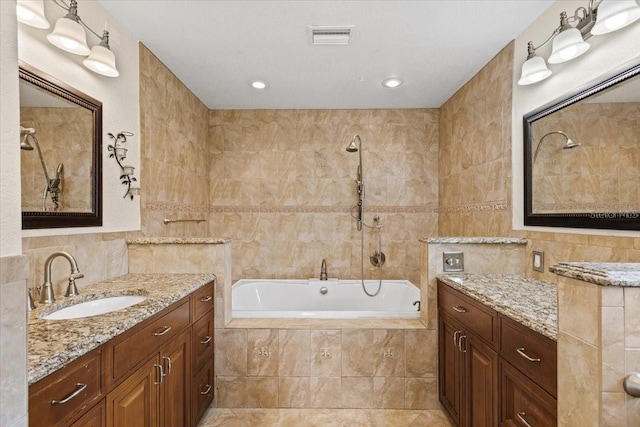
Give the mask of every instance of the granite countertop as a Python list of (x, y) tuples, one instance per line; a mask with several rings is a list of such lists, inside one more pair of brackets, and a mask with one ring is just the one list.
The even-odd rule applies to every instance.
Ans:
[(553, 283), (532, 278), (519, 274), (490, 274), (486, 275), (464, 274), (441, 274), (436, 277), (453, 288), (524, 325), (537, 332), (557, 342), (557, 286)]
[[(28, 384), (30, 385), (134, 326), (215, 279), (214, 274), (128, 274), (117, 278), (95, 284), (80, 290), (80, 295), (69, 299), (59, 295), (56, 302), (50, 305), (40, 305), (28, 315)], [(64, 320), (45, 320), (38, 317), (67, 306), (101, 297), (116, 296), (119, 295), (144, 295), (148, 299), (125, 309), (92, 317)]]
[(526, 245), (528, 240), (524, 238), (504, 237), (422, 237), (419, 241), (424, 243), (433, 244), (507, 244)]
[(563, 262), (553, 266), (549, 270), (559, 275), (592, 283), (599, 285), (606, 286), (640, 287), (640, 263), (598, 263), (576, 262)]
[(185, 238), (163, 237), (143, 237), (141, 238), (129, 239), (125, 242), (128, 244), (146, 245), (163, 244), (223, 244), (232, 242), (230, 238)]

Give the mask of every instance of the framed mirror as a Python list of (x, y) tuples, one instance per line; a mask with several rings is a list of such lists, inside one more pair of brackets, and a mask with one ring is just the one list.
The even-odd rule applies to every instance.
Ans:
[(102, 129), (102, 103), (22, 62), (19, 67), (20, 87), (20, 123), (22, 222), (22, 229), (102, 226), (102, 170), (101, 165)]
[(525, 225), (579, 228), (640, 230), (640, 63), (614, 76), (524, 116)]

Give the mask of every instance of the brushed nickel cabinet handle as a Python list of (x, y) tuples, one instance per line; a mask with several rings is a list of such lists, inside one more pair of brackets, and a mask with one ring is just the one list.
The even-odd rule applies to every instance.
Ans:
[(66, 397), (61, 400), (53, 400), (51, 401), (51, 405), (62, 404), (64, 404), (68, 402), (79, 395), (79, 394), (87, 388), (87, 384), (80, 383), (76, 383), (76, 390)]
[(452, 307), (456, 312), (461, 313), (466, 313), (467, 311), (467, 309), (461, 306), (460, 306), (457, 305)]
[(206, 390), (200, 392), (201, 395), (205, 395), (209, 394), (212, 388), (213, 387), (209, 384), (206, 385)]
[(533, 358), (529, 356), (525, 353), (525, 348), (518, 348), (516, 351), (523, 357), (529, 361), (532, 362), (541, 362), (541, 359), (539, 358)]
[(524, 412), (520, 412), (516, 414), (517, 418), (527, 427), (532, 427), (531, 424), (528, 423), (524, 417), (527, 414)]
[(201, 302), (208, 302), (212, 300), (213, 299), (212, 296), (209, 295), (200, 299)]
[(155, 366), (158, 370), (158, 374), (159, 380), (154, 383), (155, 385), (159, 385), (163, 383), (163, 380), (165, 376), (164, 371), (162, 366), (158, 364), (154, 364), (154, 368)]
[(459, 343), (458, 342), (461, 332), (461, 331), (457, 330), (459, 331), (455, 331), (453, 335), (454, 346), (459, 347)]
[(171, 326), (164, 326), (162, 331), (158, 332), (154, 332), (153, 335), (154, 336), (162, 336), (169, 332), (171, 330)]
[(172, 368), (172, 362), (169, 356), (163, 356), (162, 359), (167, 361), (167, 370), (166, 374), (163, 375), (166, 376), (167, 376), (171, 374)]
[(466, 340), (467, 336), (465, 335), (461, 335), (459, 339), (459, 343), (458, 347), (460, 352), (465, 353), (467, 352), (466, 348), (463, 348), (463, 340), (464, 338), (466, 344)]
[(200, 344), (205, 345), (209, 344), (211, 342), (212, 338), (211, 336), (206, 336), (202, 341), (201, 339)]

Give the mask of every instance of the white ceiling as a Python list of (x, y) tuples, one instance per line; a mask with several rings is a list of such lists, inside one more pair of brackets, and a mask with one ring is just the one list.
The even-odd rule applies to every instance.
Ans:
[[(210, 109), (351, 108), (438, 108), (505, 46), (525, 29), (552, 4), (554, 0), (501, 0), (355, 1), (305, 1), (123, 0), (97, 0), (126, 29), (149, 48)], [(311, 46), (308, 41), (308, 25), (354, 25), (354, 34), (350, 46)], [(383, 88), (381, 81), (390, 76), (401, 76), (405, 83), (397, 89)], [(251, 88), (250, 82), (256, 79), (268, 82), (267, 89), (260, 91)], [(119, 62), (128, 60), (118, 56), (117, 46), (112, 46)]]

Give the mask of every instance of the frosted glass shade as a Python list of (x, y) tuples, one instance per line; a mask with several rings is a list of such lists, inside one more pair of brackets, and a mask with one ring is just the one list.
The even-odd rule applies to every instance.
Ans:
[(636, 0), (603, 0), (597, 10), (597, 19), (595, 24), (591, 30), (591, 35), (600, 35), (610, 33), (626, 26), (640, 19), (640, 6)]
[(553, 40), (552, 48), (552, 52), (548, 60), (550, 64), (555, 64), (565, 62), (575, 58), (583, 54), (589, 49), (590, 45), (583, 40), (582, 35), (578, 29), (574, 28), (571, 28), (558, 33)]
[(116, 77), (120, 75), (116, 67), (115, 56), (109, 48), (99, 45), (95, 45), (91, 50), (89, 57), (83, 60), (83, 64), (89, 69), (99, 74), (110, 77)]
[(54, 28), (53, 32), (47, 35), (47, 39), (55, 46), (70, 53), (84, 56), (89, 55), (90, 51), (86, 41), (86, 34), (84, 29), (79, 23), (72, 19), (64, 17), (58, 19)]
[(527, 85), (539, 82), (549, 77), (553, 73), (548, 68), (543, 58), (539, 56), (534, 56), (523, 63), (521, 77), (517, 84), (521, 85)]
[(50, 28), (50, 24), (46, 18), (44, 11), (44, 7), (43, 0), (18, 0), (16, 7), (17, 17), (18, 21), (25, 24), (36, 28), (45, 29)]

